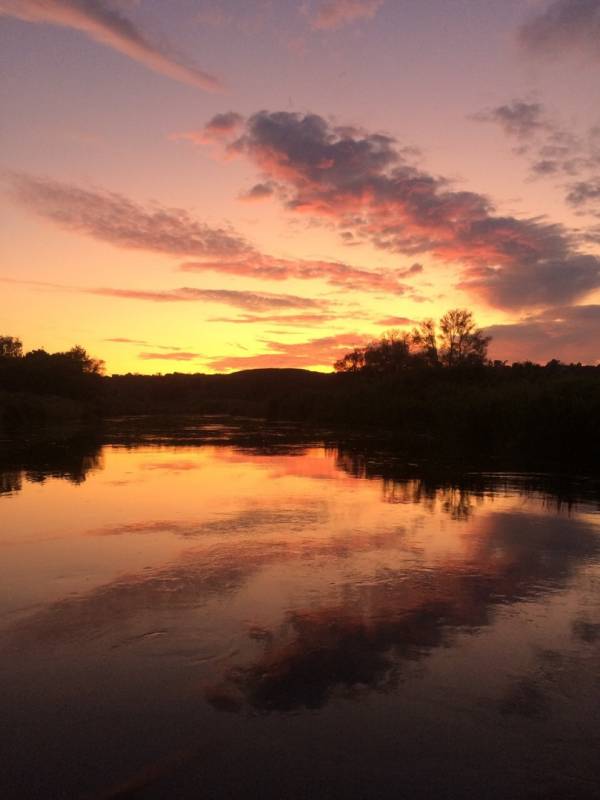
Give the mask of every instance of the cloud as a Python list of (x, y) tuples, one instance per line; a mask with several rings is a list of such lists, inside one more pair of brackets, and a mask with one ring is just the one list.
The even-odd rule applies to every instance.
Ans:
[(527, 138), (546, 126), (542, 104), (518, 100), (514, 100), (509, 103), (474, 114), (471, 118), (477, 121), (498, 123), (507, 135), (511, 135), (521, 138)]
[(421, 265), (415, 264), (408, 268), (373, 271), (339, 262), (318, 260), (288, 259), (280, 259), (265, 254), (253, 253), (247, 257), (233, 261), (218, 261), (188, 262), (181, 265), (180, 269), (185, 272), (200, 272), (213, 271), (224, 274), (275, 281), (280, 281), (292, 279), (309, 280), (321, 279), (334, 286), (350, 290), (376, 292), (384, 292), (400, 295), (405, 293), (409, 287), (401, 282), (401, 278), (413, 277), (422, 271)]
[(240, 199), (248, 202), (259, 201), (272, 197), (275, 192), (276, 185), (271, 182), (266, 182), (264, 183), (257, 183), (248, 191), (240, 195)]
[(11, 16), (27, 22), (38, 23), (46, 23), (78, 30), (94, 40), (115, 50), (156, 72), (178, 81), (210, 91), (219, 89), (221, 84), (215, 76), (194, 67), (183, 64), (163, 49), (151, 43), (135, 24), (103, 0), (0, 0), (0, 15)]
[(267, 323), (286, 326), (290, 325), (317, 326), (336, 319), (335, 315), (324, 313), (301, 313), (299, 314), (259, 315), (251, 314), (247, 314), (231, 318), (212, 318), (207, 321), (211, 322), (215, 322), (241, 324)]
[(474, 266), (464, 271), (465, 277), (457, 286), (462, 289), (477, 294), (489, 304), (502, 308), (516, 308), (541, 307), (582, 297), (600, 286), (600, 259), (592, 255), (565, 254), (563, 258), (555, 258), (541, 259), (528, 264), (526, 269), (515, 268), (502, 270), (486, 266)]
[(53, 180), (20, 173), (13, 173), (8, 176), (10, 194), (15, 201), (29, 210), (65, 229), (91, 237), (127, 249), (138, 249), (178, 256), (192, 255), (229, 257), (246, 252), (249, 246), (245, 240), (229, 228), (212, 227), (195, 220), (183, 209), (163, 207), (157, 204), (144, 207), (117, 193), (90, 190)]
[[(292, 309), (327, 309), (327, 301), (286, 294), (218, 289), (206, 289), (187, 287), (163, 290), (128, 289), (112, 287), (89, 287), (71, 286), (46, 282), (13, 279), (0, 277), (0, 282), (19, 285), (34, 286), (54, 290), (158, 303), (207, 302), (233, 306), (251, 312), (272, 311)], [(151, 345), (156, 348), (161, 348), (161, 345)], [(177, 349), (170, 346), (171, 351)]]
[(172, 134), (171, 138), (177, 140), (188, 140), (196, 144), (205, 144), (222, 140), (240, 128), (243, 123), (244, 119), (241, 115), (230, 110), (229, 112), (219, 113), (212, 117), (206, 125), (201, 129)]
[(373, 18), (383, 5), (386, 0), (322, 0), (315, 11), (311, 18), (311, 26), (316, 29), (334, 29), (353, 22)]
[[(569, 191), (566, 197), (567, 202), (574, 207), (580, 207), (590, 202), (596, 204), (600, 199), (600, 176), (586, 181), (577, 181), (569, 186)], [(600, 212), (595, 211), (595, 215), (600, 215)]]
[[(566, 185), (562, 184), (560, 188), (566, 188), (565, 201), (581, 213), (594, 213), (594, 203), (600, 195), (600, 128), (596, 126), (590, 128), (585, 134), (577, 135), (555, 122), (540, 103), (529, 103), (519, 100), (514, 100), (507, 104), (475, 114), (471, 118), (480, 122), (498, 123), (506, 135), (517, 140), (516, 154), (527, 157), (531, 178), (569, 179)], [(581, 179), (573, 182), (576, 176)]]
[[(267, 280), (308, 279), (322, 279), (334, 286), (352, 290), (404, 293), (408, 287), (399, 279), (415, 276), (423, 269), (420, 265), (392, 270), (372, 271), (338, 262), (280, 259), (258, 252), (242, 237), (230, 228), (212, 227), (193, 219), (185, 210), (156, 206), (144, 207), (119, 194), (102, 191), (94, 191), (48, 179), (13, 173), (8, 176), (10, 194), (19, 204), (63, 228), (127, 249), (138, 249), (178, 256), (189, 255), (218, 260), (183, 263), (181, 270), (187, 272), (212, 272)], [(161, 299), (177, 299), (170, 296)]]
[(490, 351), (491, 357), (513, 361), (532, 360), (543, 363), (555, 358), (568, 362), (600, 363), (600, 305), (554, 307), (528, 316), (516, 323), (496, 325), (486, 328), (485, 333), (492, 336)]
[(136, 340), (124, 337), (116, 337), (104, 339), (104, 341), (112, 343), (132, 344), (141, 345), (148, 345), (149, 343), (144, 340)]
[(555, 0), (547, 8), (530, 19), (519, 29), (519, 43), (530, 53), (555, 59), (566, 54), (585, 55), (594, 59), (600, 59), (600, 0)]
[(295, 308), (317, 308), (326, 306), (323, 301), (294, 295), (221, 289), (216, 290), (187, 287), (161, 291), (114, 288), (100, 288), (78, 289), (84, 293), (119, 298), (140, 300), (159, 303), (178, 302), (193, 302), (202, 301), (223, 304), (254, 311)]
[(492, 306), (514, 309), (573, 302), (600, 285), (600, 258), (579, 252), (575, 238), (563, 226), (541, 219), (498, 215), (488, 197), (478, 193), (453, 189), (449, 181), (416, 168), (410, 159), (413, 155), (389, 136), (330, 124), (320, 115), (261, 111), (247, 119), (241, 136), (227, 145), (230, 152), (244, 155), (259, 168), (263, 179), (274, 181), (285, 188), (287, 209), (337, 225), (344, 234), (351, 233), (354, 242), (369, 242), (381, 249), (404, 254), (430, 253), (440, 261), (461, 265), (461, 287), (477, 294)]
[(416, 320), (410, 318), (398, 316), (390, 316), (379, 319), (375, 323), (376, 325), (384, 327), (402, 327), (417, 324)]
[(350, 349), (367, 343), (371, 337), (356, 333), (344, 333), (331, 336), (318, 338), (302, 342), (288, 343), (273, 341), (264, 342), (270, 352), (248, 356), (232, 356), (217, 358), (210, 362), (209, 367), (218, 372), (234, 370), (261, 368), (283, 368), (332, 367), (333, 363), (345, 354)]
[(180, 361), (190, 361), (203, 358), (203, 355), (199, 353), (179, 351), (172, 352), (157, 353), (147, 352), (138, 353), (138, 358), (142, 360), (157, 360)]

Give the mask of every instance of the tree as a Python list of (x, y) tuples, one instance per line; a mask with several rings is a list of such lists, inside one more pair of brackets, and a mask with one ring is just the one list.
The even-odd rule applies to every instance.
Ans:
[(73, 362), (77, 365), (82, 373), (89, 374), (102, 374), (104, 370), (104, 361), (92, 358), (83, 347), (77, 345), (61, 355)]
[(411, 334), (411, 339), (413, 346), (417, 348), (419, 354), (429, 366), (437, 365), (439, 361), (436, 324), (432, 318), (421, 321), (413, 330)]
[(441, 319), (438, 326), (433, 319), (425, 319), (415, 327), (410, 334), (397, 331), (388, 331), (380, 340), (372, 342), (365, 347), (354, 349), (334, 364), (336, 372), (357, 372), (377, 374), (395, 374), (412, 367), (422, 366), (431, 367), (454, 367), (462, 365), (484, 365), (487, 360), (487, 350), (491, 337), (486, 337), (476, 325), (471, 312), (465, 309), (455, 309), (448, 311)]
[(21, 340), (15, 337), (9, 336), (0, 336), (0, 358), (20, 358), (23, 354), (23, 346)]
[(465, 309), (453, 309), (444, 314), (439, 323), (440, 332), (438, 336), (440, 361), (446, 366), (451, 367), (467, 364), (484, 364), (487, 358), (487, 350), (491, 337), (484, 336), (482, 330), (476, 327), (472, 312)]

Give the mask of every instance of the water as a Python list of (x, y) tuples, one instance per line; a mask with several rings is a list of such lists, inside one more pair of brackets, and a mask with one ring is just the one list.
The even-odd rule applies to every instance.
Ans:
[(127, 420), (102, 440), (80, 439), (64, 445), (6, 450), (0, 462), (0, 717), (3, 754), (0, 764), (0, 797), (17, 798), (586, 798), (599, 797), (600, 691), (600, 520), (597, 485), (589, 481), (560, 481), (543, 475), (439, 474), (395, 459), (373, 443), (336, 444), (286, 429), (188, 420), (185, 425), (142, 428)]

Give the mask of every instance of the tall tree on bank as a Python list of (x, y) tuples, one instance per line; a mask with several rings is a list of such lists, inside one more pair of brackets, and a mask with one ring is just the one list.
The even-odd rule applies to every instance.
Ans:
[(477, 326), (470, 311), (463, 309), (454, 309), (447, 312), (437, 324), (433, 319), (425, 319), (409, 333), (389, 332), (378, 341), (373, 342), (362, 348), (356, 348), (334, 364), (336, 372), (366, 372), (376, 374), (390, 374), (397, 373), (412, 366), (441, 367), (451, 368), (468, 365), (474, 366), (486, 364), (487, 358), (487, 349), (490, 341)]

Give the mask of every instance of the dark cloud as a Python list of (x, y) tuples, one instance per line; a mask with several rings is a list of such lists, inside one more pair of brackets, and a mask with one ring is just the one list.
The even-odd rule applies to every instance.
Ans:
[[(527, 158), (531, 178), (567, 179), (565, 201), (583, 211), (587, 203), (597, 199), (592, 187), (600, 185), (600, 129), (594, 126), (582, 135), (576, 135), (562, 126), (548, 114), (541, 104), (514, 100), (507, 104), (471, 116), (475, 121), (498, 123), (506, 135), (516, 140), (515, 153)], [(582, 176), (580, 181), (573, 182), (573, 178)]]
[(35, 23), (47, 23), (74, 29), (142, 64), (152, 70), (181, 82), (212, 91), (220, 88), (220, 82), (212, 75), (196, 68), (182, 63), (162, 48), (150, 42), (132, 21), (122, 15), (119, 11), (103, 0), (0, 0), (0, 15), (11, 16), (24, 21)]
[(317, 29), (332, 29), (361, 20), (373, 18), (386, 0), (320, 0), (314, 12), (311, 16), (311, 26)]
[(586, 181), (579, 181), (571, 184), (566, 198), (568, 203), (575, 207), (580, 207), (590, 202), (597, 203), (600, 199), (600, 177)]
[(480, 112), (472, 116), (473, 120), (485, 122), (494, 122), (500, 125), (506, 134), (525, 139), (545, 128), (546, 123), (544, 117), (543, 107), (538, 103), (515, 100), (510, 103)]
[(288, 209), (336, 224), (345, 235), (352, 233), (353, 241), (368, 241), (382, 249), (405, 254), (428, 252), (443, 261), (461, 264), (462, 287), (480, 295), (490, 304), (505, 308), (523, 308), (574, 301), (600, 285), (600, 258), (580, 253), (574, 238), (564, 227), (539, 219), (497, 215), (491, 202), (483, 194), (453, 189), (447, 180), (424, 172), (413, 165), (410, 154), (389, 136), (333, 126), (319, 115), (262, 111), (247, 119), (242, 135), (228, 145), (230, 152), (243, 154), (256, 164), (264, 178), (286, 187)]
[(22, 174), (10, 174), (9, 179), (10, 193), (18, 203), (61, 227), (123, 248), (144, 250), (178, 256), (192, 255), (208, 257), (229, 257), (247, 252), (249, 246), (245, 240), (228, 227), (212, 227), (195, 220), (183, 209), (167, 208), (156, 204), (144, 207), (119, 194), (86, 189), (53, 180)]
[(555, 358), (568, 362), (600, 363), (600, 305), (553, 307), (540, 313), (531, 315), (516, 323), (490, 326), (485, 332), (493, 337), (490, 347), (491, 357), (510, 361), (531, 360), (543, 363)]
[(503, 308), (516, 308), (541, 307), (554, 304), (561, 301), (570, 301), (586, 295), (600, 286), (600, 259), (592, 255), (565, 254), (562, 258), (541, 259), (528, 264), (526, 269), (512, 267), (501, 270), (485, 266), (475, 266), (466, 270), (464, 279), (458, 284), (459, 288), (478, 294), (491, 305)]
[(556, 59), (567, 54), (585, 55), (594, 59), (600, 59), (600, 0), (555, 0), (549, 6), (526, 22), (519, 30), (519, 43), (530, 53)]

